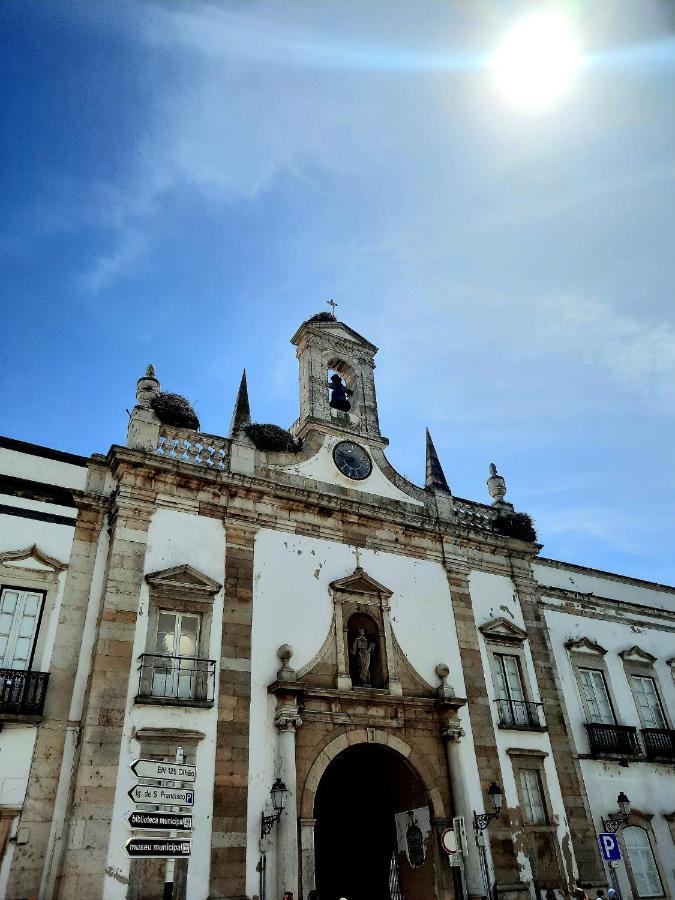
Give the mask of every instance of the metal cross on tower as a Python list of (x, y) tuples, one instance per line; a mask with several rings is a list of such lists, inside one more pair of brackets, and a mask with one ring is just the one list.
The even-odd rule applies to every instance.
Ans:
[(335, 300), (331, 298), (330, 300), (326, 301), (327, 305), (330, 305), (332, 308), (332, 313), (335, 318), (335, 309), (339, 304), (334, 301)]

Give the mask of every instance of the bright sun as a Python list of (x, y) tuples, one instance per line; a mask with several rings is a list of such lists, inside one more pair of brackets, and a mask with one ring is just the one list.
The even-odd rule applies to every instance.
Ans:
[(554, 13), (544, 13), (529, 16), (516, 24), (506, 35), (496, 51), (492, 63), (498, 86), (513, 104), (526, 109), (539, 109), (548, 105), (570, 88), (581, 61), (581, 48), (570, 26), (563, 17)]

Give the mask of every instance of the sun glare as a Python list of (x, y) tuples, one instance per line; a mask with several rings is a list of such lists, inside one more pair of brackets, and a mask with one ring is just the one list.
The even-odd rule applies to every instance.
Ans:
[(524, 109), (540, 109), (549, 105), (571, 88), (581, 61), (581, 51), (578, 41), (569, 24), (562, 15), (547, 13), (527, 17), (516, 24), (506, 35), (493, 56), (493, 68), (498, 87), (513, 104)]

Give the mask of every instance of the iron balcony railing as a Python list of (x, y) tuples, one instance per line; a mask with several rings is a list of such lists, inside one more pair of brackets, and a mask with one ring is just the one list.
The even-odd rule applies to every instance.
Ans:
[(647, 728), (649, 729), (642, 729), (642, 733), (646, 754), (649, 759), (675, 760), (675, 730), (663, 729)]
[(524, 700), (496, 699), (500, 726), (509, 728), (540, 729), (545, 727), (545, 722), (543, 716), (542, 704)]
[(140, 655), (140, 677), (138, 698), (177, 703), (197, 703), (212, 704), (214, 699), (215, 671), (215, 661), (196, 657), (179, 657), (148, 653)]
[(608, 724), (586, 723), (586, 728), (589, 740), (591, 754), (595, 756), (610, 755), (635, 756), (641, 755), (641, 748), (636, 728), (632, 726), (626, 726), (615, 724)]
[(0, 668), (0, 713), (5, 713), (42, 716), (49, 677), (49, 673), (31, 671)]

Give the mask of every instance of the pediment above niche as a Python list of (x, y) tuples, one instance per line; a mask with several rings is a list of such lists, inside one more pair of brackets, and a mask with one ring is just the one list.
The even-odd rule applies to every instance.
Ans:
[(35, 543), (32, 546), (24, 549), (12, 551), (6, 551), (0, 552), (0, 565), (9, 566), (14, 568), (46, 572), (59, 572), (67, 568), (66, 564), (48, 555), (39, 549)]
[(619, 653), (619, 656), (626, 662), (639, 663), (647, 665), (651, 665), (656, 661), (656, 657), (643, 650), (636, 645)]
[(607, 652), (607, 650), (597, 643), (585, 637), (575, 640), (566, 642), (565, 646), (568, 651), (596, 656), (604, 656)]
[(192, 599), (212, 600), (214, 595), (220, 590), (221, 584), (208, 576), (188, 565), (181, 565), (146, 575), (146, 581), (154, 591), (186, 596)]
[(386, 598), (391, 597), (393, 592), (367, 574), (361, 567), (357, 567), (352, 574), (343, 578), (331, 582), (329, 586), (335, 592), (358, 594), (374, 595)]
[(490, 641), (513, 644), (522, 644), (527, 638), (527, 632), (504, 617), (500, 617), (489, 621), (480, 626), (479, 629), (485, 638)]

